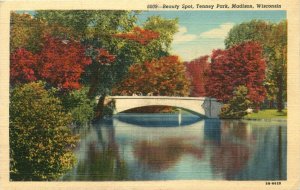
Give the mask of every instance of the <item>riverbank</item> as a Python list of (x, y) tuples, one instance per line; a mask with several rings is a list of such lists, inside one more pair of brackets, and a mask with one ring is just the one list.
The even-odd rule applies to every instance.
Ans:
[[(262, 121), (286, 121), (287, 119), (287, 111), (286, 109), (281, 112), (277, 112), (277, 110), (275, 109), (263, 109), (265, 110), (261, 110), (256, 113), (250, 113), (243, 118), (243, 120), (252, 120), (257, 121), (255, 120)], [(138, 113), (147, 114), (152, 113), (161, 114), (165, 114), (178, 113), (179, 111), (178, 109), (166, 106), (150, 106), (152, 107), (142, 108), (133, 109), (125, 113)], [(183, 109), (180, 109), (181, 114), (183, 115), (187, 114), (188, 115), (192, 113), (188, 111)]]
[(277, 112), (277, 110), (275, 109), (267, 109), (265, 110), (261, 110), (256, 113), (251, 113), (245, 116), (243, 119), (248, 120), (263, 120), (270, 121), (268, 120), (275, 121), (286, 121), (287, 119), (287, 110), (283, 110), (282, 112)]

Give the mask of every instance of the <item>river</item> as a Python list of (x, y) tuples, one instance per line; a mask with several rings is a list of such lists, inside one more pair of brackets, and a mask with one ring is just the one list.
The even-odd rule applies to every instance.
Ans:
[(176, 114), (119, 114), (113, 118), (104, 120), (91, 126), (75, 130), (81, 137), (80, 143), (75, 151), (77, 162), (76, 166), (60, 179), (64, 181), (107, 181), (126, 180), (130, 181), (143, 180), (265, 180), (285, 180), (287, 176), (286, 168), (287, 152), (287, 126), (286, 122), (231, 120), (203, 119), (191, 114), (183, 114), (180, 123)]

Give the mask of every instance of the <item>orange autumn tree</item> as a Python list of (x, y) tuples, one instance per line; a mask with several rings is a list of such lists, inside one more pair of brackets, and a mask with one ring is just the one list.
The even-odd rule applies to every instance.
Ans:
[(159, 59), (154, 59), (151, 61), (147, 61), (141, 64), (134, 64), (129, 68), (129, 72), (127, 78), (117, 85), (113, 90), (113, 94), (125, 95), (140, 94), (145, 95), (149, 94), (153, 95), (170, 96), (188, 96), (190, 83), (186, 75), (185, 67), (183, 63), (179, 61), (178, 56), (166, 56)]

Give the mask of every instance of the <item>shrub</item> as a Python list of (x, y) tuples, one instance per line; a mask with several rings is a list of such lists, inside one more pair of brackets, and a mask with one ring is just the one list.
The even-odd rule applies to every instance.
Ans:
[(78, 139), (77, 136), (73, 136), (70, 129), (68, 127), (71, 122), (71, 115), (64, 112), (59, 99), (54, 97), (53, 91), (46, 91), (42, 82), (35, 82), (16, 87), (12, 90), (10, 98), (10, 125), (9, 129), (10, 139), (10, 174), (12, 180), (52, 180), (56, 179), (72, 167), (75, 162), (75, 157), (72, 150), (75, 146)]
[(230, 100), (229, 100), (228, 104), (224, 104), (224, 105), (221, 109), (220, 118), (231, 119), (238, 119), (243, 118), (246, 114), (247, 116), (247, 110), (251, 104), (251, 103), (247, 96), (248, 92), (247, 87), (241, 85), (237, 87), (233, 94), (233, 98)]

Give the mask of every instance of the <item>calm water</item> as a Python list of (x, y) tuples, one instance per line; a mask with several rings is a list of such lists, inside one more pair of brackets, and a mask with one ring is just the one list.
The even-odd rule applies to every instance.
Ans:
[(181, 125), (178, 124), (178, 116), (174, 114), (122, 114), (112, 119), (106, 120), (96, 125), (76, 131), (81, 135), (81, 141), (76, 151), (78, 163), (72, 170), (61, 179), (66, 181), (75, 180), (93, 181), (110, 180), (176, 180), (180, 179), (231, 180), (286, 180), (286, 151), (287, 147), (286, 122), (269, 122), (205, 119), (201, 119), (193, 115), (183, 115)]

